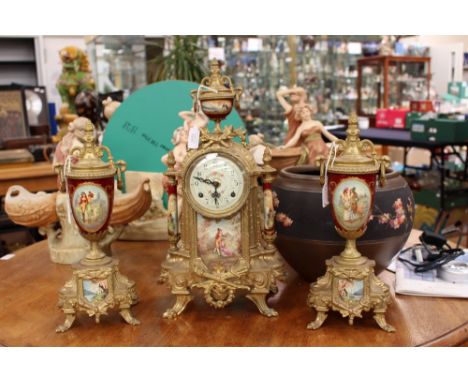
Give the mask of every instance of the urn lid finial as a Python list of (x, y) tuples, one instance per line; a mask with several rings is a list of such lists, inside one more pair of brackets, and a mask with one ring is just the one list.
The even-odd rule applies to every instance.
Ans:
[[(109, 176), (113, 176), (117, 171), (110, 151), (107, 147), (98, 145), (96, 141), (96, 137), (95, 128), (92, 122), (88, 120), (84, 128), (83, 147), (71, 151), (71, 164), (69, 170), (65, 169), (67, 177), (81, 179), (91, 179)], [(107, 155), (107, 161), (103, 161), (104, 151)]]
[(346, 139), (336, 141), (336, 152), (330, 154), (334, 156), (334, 160), (330, 164), (329, 171), (339, 173), (353, 173), (378, 173), (380, 166), (380, 161), (377, 159), (374, 144), (368, 139), (360, 140), (360, 131), (358, 125), (358, 116), (353, 112), (349, 117), (348, 122), (348, 126), (346, 132)]

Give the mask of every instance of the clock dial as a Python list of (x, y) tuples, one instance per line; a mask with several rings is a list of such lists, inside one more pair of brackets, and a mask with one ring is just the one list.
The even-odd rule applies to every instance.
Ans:
[(211, 153), (206, 155), (194, 165), (190, 173), (189, 180), (189, 191), (194, 202), (204, 210), (213, 213), (221, 213), (231, 208), (237, 204), (243, 195), (244, 187), (244, 174), (242, 169), (232, 160), (217, 153)]

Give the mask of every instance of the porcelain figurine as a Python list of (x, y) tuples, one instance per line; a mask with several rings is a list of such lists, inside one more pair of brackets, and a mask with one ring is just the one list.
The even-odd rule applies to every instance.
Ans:
[[(281, 89), (277, 91), (276, 95), (278, 100), (280, 104), (283, 108), (285, 112), (285, 116), (288, 122), (288, 132), (285, 138), (284, 142), (285, 144), (293, 137), (295, 132), (300, 124), (300, 121), (295, 117), (296, 109), (306, 104), (307, 100), (307, 94), (305, 90), (301, 87), (293, 87), (289, 89)], [(289, 98), (289, 103), (286, 98), (287, 97)]]
[(84, 130), (87, 120), (87, 118), (83, 117), (79, 117), (74, 120), (68, 125), (68, 132), (57, 145), (54, 157), (53, 166), (56, 167), (59, 165), (64, 165), (66, 157), (71, 153), (73, 149), (80, 148), (83, 146)]
[(70, 112), (69, 108), (68, 103), (63, 103), (59, 109), (59, 114), (54, 117), (58, 125), (59, 129), (56, 135), (52, 137), (53, 142), (56, 143), (60, 142), (64, 136), (68, 133), (68, 128), (69, 124), (75, 120), (78, 116), (78, 115)]
[(118, 239), (122, 240), (153, 241), (154, 240), (167, 240), (168, 236), (167, 231), (167, 210), (164, 208), (162, 199), (164, 194), (163, 183), (163, 173), (138, 172), (134, 171), (127, 171), (125, 179), (127, 191), (130, 192), (138, 187), (142, 178), (148, 178), (150, 187), (152, 200), (149, 209), (138, 219), (134, 220), (125, 226), (122, 233)]
[[(173, 136), (171, 142), (174, 145), (173, 152), (176, 162), (175, 169), (179, 169), (182, 162), (186, 155), (187, 151), (188, 133), (189, 135), (190, 128), (195, 127), (201, 130), (202, 129), (207, 127), (208, 123), (208, 118), (204, 114), (200, 112), (187, 111), (183, 111), (178, 114), (184, 120), (183, 126), (179, 127), (173, 132)], [(161, 159), (163, 163), (167, 166), (167, 159), (168, 155), (166, 153)]]
[(109, 96), (106, 100), (102, 101), (102, 106), (103, 104), (104, 109), (103, 113), (108, 122), (109, 121), (114, 113), (121, 104), (122, 103), (114, 100), (110, 97)]
[(260, 133), (256, 134), (249, 135), (249, 150), (253, 156), (256, 163), (260, 165), (264, 164), (263, 163), (263, 157), (266, 147), (267, 147), (264, 141), (264, 135)]
[(380, 41), (379, 55), (389, 56), (394, 55), (394, 48), (395, 42), (396, 40), (394, 36), (390, 35), (384, 35), (382, 38), (381, 43)]
[[(307, 101), (307, 93), (302, 87), (295, 87), (288, 89), (280, 89), (276, 94), (278, 100), (285, 111), (285, 115), (288, 122), (288, 131), (284, 140), (284, 144), (272, 152), (273, 158), (284, 156), (282, 161), (292, 165), (291, 160), (296, 155), (300, 156), (295, 164), (299, 165), (304, 164), (313, 164), (317, 155), (326, 155), (328, 152), (328, 147), (321, 137), (322, 133), (329, 141), (335, 141), (337, 138), (327, 131), (319, 121), (313, 120), (313, 117), (317, 110), (316, 107)], [(278, 150), (287, 150), (289, 151), (282, 153)], [(289, 96), (289, 102), (285, 99)]]
[(321, 122), (312, 119), (316, 110), (310, 103), (295, 107), (294, 117), (299, 123), (293, 132), (290, 129), (290, 133), (293, 133), (284, 145), (279, 147), (280, 149), (284, 149), (296, 147), (301, 147), (304, 149), (301, 155), (300, 164), (305, 163), (311, 164), (315, 163), (315, 159), (320, 155), (326, 156), (329, 150), (327, 145), (322, 138), (322, 134), (329, 140), (332, 142), (337, 140), (336, 137), (325, 129)]
[(249, 149), (255, 160), (258, 165), (263, 165), (263, 157), (266, 147), (270, 149), (272, 158), (270, 165), (274, 168), (279, 171), (284, 168), (298, 164), (300, 164), (301, 159), (304, 149), (301, 147), (297, 147), (282, 149), (280, 149), (272, 145), (265, 142), (263, 134), (259, 133), (257, 134), (249, 135)]
[[(76, 225), (72, 219), (68, 220), (69, 216), (68, 211), (69, 206), (68, 201), (68, 196), (63, 192), (50, 193), (40, 192), (33, 194), (21, 186), (16, 185), (9, 188), (5, 200), (5, 210), (12, 221), (17, 224), (22, 226), (39, 228), (40, 233), (47, 236), (48, 243), (51, 261), (55, 263), (64, 264), (70, 264), (78, 261), (85, 256), (86, 251), (89, 250), (89, 244), (78, 234)], [(59, 221), (59, 228), (55, 227)]]
[(87, 90), (94, 90), (95, 86), (95, 82), (92, 76), (87, 55), (84, 51), (74, 46), (67, 46), (59, 51), (59, 55), (62, 62), (62, 72), (57, 82), (57, 89), (63, 102), (68, 104), (69, 110), (72, 113), (76, 114), (75, 103), (75, 99), (78, 93)]
[(78, 115), (75, 104), (75, 100), (78, 94), (83, 91), (90, 91), (95, 89), (95, 82), (92, 76), (87, 55), (83, 50), (73, 46), (67, 46), (59, 51), (59, 55), (62, 63), (62, 72), (57, 82), (56, 87), (60, 95), (62, 103), (58, 113), (55, 117), (60, 129), (53, 142), (59, 142), (64, 135), (67, 134), (67, 128), (72, 121), (78, 117)]
[[(5, 210), (10, 218), (14, 223), (28, 227), (38, 227), (41, 233), (47, 236), (48, 243), (52, 262), (62, 264), (70, 264), (75, 263), (83, 258), (89, 250), (89, 243), (78, 233), (78, 229), (69, 209), (68, 195), (62, 192), (50, 193), (41, 192), (31, 193), (21, 186), (16, 185), (9, 188), (5, 199)], [(110, 244), (117, 239), (124, 226), (142, 216), (151, 205), (151, 193), (148, 179), (143, 179), (133, 192), (119, 195), (115, 198), (108, 233), (100, 243), (101, 247), (109, 253)]]
[[(201, 130), (206, 128), (209, 121), (207, 116), (201, 112), (183, 111), (178, 114), (184, 121), (183, 126), (177, 128), (174, 132), (171, 142), (174, 146), (172, 152), (175, 159), (175, 169), (179, 170), (187, 152), (188, 135), (191, 128), (195, 127)], [(178, 212), (180, 216), (182, 208), (182, 190), (180, 184), (177, 189), (178, 197)], [(168, 167), (168, 154), (165, 154), (160, 160)], [(163, 187), (167, 188), (167, 178), (163, 176)]]

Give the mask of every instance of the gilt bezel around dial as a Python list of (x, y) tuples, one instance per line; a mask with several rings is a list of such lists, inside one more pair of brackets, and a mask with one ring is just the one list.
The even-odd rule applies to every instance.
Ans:
[[(184, 184), (184, 196), (194, 210), (206, 217), (215, 218), (220, 218), (227, 217), (237, 212), (245, 203), (248, 196), (249, 186), (249, 176), (240, 160), (233, 156), (223, 152), (216, 151), (206, 152), (195, 159), (189, 166), (188, 170), (185, 175)], [(237, 166), (242, 177), (243, 183), (241, 190), (237, 189), (234, 191), (240, 192), (234, 202), (226, 207), (215, 207), (214, 201), (215, 197), (214, 193), (218, 192), (218, 187), (223, 187), (217, 176), (212, 178), (202, 173), (199, 178), (203, 177), (204, 181), (198, 180), (200, 182), (206, 184), (205, 189), (211, 185), (214, 189), (205, 191), (211, 193), (199, 198), (195, 197), (192, 191), (195, 186), (192, 182), (195, 176), (193, 173), (196, 171), (199, 164), (204, 161), (211, 161), (219, 158), (223, 158)], [(219, 194), (219, 198), (223, 197), (227, 199), (231, 196)]]

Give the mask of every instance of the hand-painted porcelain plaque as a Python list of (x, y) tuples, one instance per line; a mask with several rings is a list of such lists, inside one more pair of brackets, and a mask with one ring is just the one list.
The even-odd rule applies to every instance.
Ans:
[(349, 178), (341, 181), (337, 186), (333, 195), (333, 203), (334, 205), (336, 218), (342, 227), (348, 230), (354, 230), (358, 229), (367, 222), (370, 211), (371, 194), (369, 188), (366, 183), (359, 179), (355, 178)]
[(96, 304), (101, 302), (105, 300), (105, 299), (109, 293), (109, 289), (108, 282), (107, 278), (100, 280), (86, 280), (86, 279), (82, 281), (83, 285), (83, 296), (86, 300), (88, 302), (92, 304)]
[(360, 301), (364, 296), (364, 280), (354, 279), (348, 279), (336, 278), (337, 286), (338, 297), (341, 301), (347, 305), (351, 305), (355, 303)]
[(80, 226), (85, 230), (89, 232), (97, 232), (103, 227), (107, 220), (109, 211), (109, 199), (105, 190), (98, 184), (85, 182), (78, 186), (73, 193), (72, 208), (74, 216)]
[(362, 229), (366, 226), (370, 216), (372, 208), (375, 189), (375, 175), (349, 176), (344, 176), (337, 174), (329, 174), (330, 178), (329, 180), (330, 198), (333, 215), (335, 223), (340, 229), (347, 231), (354, 231)]
[(241, 255), (241, 230), (240, 213), (236, 213), (232, 218), (215, 220), (206, 218), (199, 214), (197, 215), (198, 247), (198, 254), (206, 265), (211, 268), (216, 264), (222, 264), (227, 269), (239, 259)]

